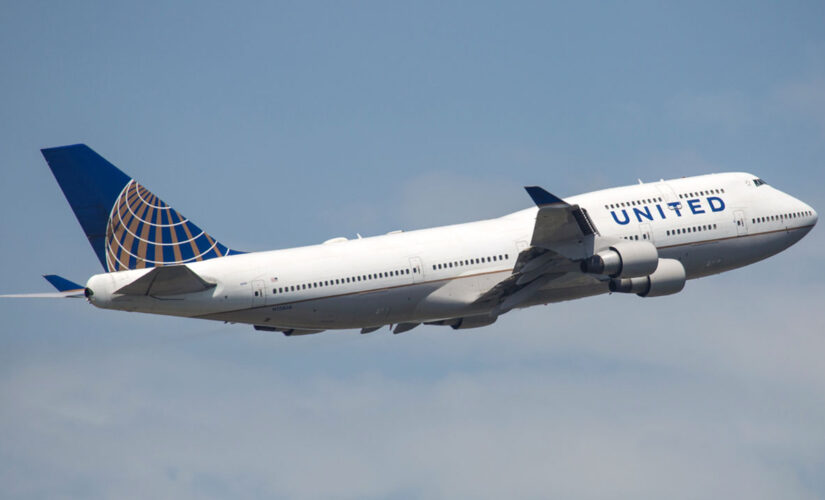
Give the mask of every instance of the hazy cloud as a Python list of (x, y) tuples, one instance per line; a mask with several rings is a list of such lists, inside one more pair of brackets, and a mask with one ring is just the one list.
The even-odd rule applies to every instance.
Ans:
[(795, 289), (784, 284), (767, 309), (750, 307), (760, 301), (761, 290), (747, 287), (747, 270), (730, 275), (691, 282), (681, 296), (648, 300), (619, 295), (512, 312), (491, 328), (462, 332), (432, 327), (394, 337), (385, 330), (369, 336), (335, 333), (295, 339), (251, 333), (246, 327), (218, 327), (218, 337), (169, 343), (178, 333), (155, 334), (142, 343), (130, 327), (118, 333), (133, 342), (132, 349), (114, 344), (32, 360), (7, 371), (0, 382), (3, 482), (9, 496), (52, 497), (55, 491), (88, 498), (202, 497), (359, 498), (442, 498), (471, 497), (684, 498), (732, 496), (759, 498), (817, 498), (823, 491), (816, 478), (825, 457), (825, 381), (820, 355), (825, 349), (825, 337), (816, 326), (825, 319), (819, 307), (823, 286)]
[(823, 135), (825, 135), (825, 76), (804, 81), (789, 83), (779, 88), (776, 93), (777, 100), (787, 109), (815, 121), (821, 128)]
[(399, 208), (402, 219), (412, 227), (430, 227), (440, 225), (460, 223), (505, 215), (508, 213), (532, 206), (532, 202), (516, 178), (480, 178), (444, 171), (421, 174), (407, 181), (400, 195)]
[(736, 133), (753, 120), (754, 116), (751, 104), (742, 92), (725, 92), (717, 93), (690, 95), (681, 95), (674, 98), (667, 104), (666, 109), (673, 118), (700, 126), (711, 126), (716, 127), (720, 130), (729, 133)]

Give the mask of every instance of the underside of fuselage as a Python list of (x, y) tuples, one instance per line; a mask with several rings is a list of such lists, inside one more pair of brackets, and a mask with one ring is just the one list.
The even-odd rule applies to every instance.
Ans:
[[(204, 319), (285, 328), (330, 330), (335, 329), (369, 328), (402, 323), (428, 323), (493, 313), (495, 308), (488, 305), (473, 304), (473, 299), (511, 272), (504, 270), (481, 277), (472, 276), (456, 279), (425, 282), (400, 287), (333, 296), (286, 304), (266, 305), (254, 308), (199, 316)], [(679, 259), (685, 267), (688, 279), (697, 279), (742, 267), (770, 257), (799, 241), (811, 228), (783, 230), (661, 248), (660, 255), (664, 258)], [(516, 307), (520, 309), (539, 305), (555, 303), (610, 293), (606, 280), (597, 280), (579, 273), (569, 273), (551, 282), (532, 298)]]

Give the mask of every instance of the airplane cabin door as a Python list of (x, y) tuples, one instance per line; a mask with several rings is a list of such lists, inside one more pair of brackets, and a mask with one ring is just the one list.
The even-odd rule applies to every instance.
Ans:
[(260, 306), (265, 304), (266, 298), (266, 286), (264, 280), (254, 280), (251, 282), (252, 294), (252, 307)]
[[(682, 204), (671, 187), (665, 181), (661, 181), (655, 184), (657, 189), (661, 194), (662, 201), (657, 201), (661, 206), (667, 217), (671, 216), (669, 211), (675, 211), (675, 209), (682, 210)], [(677, 203), (676, 207), (670, 205), (670, 203)]]
[(421, 259), (418, 257), (412, 257), (409, 259), (410, 265), (410, 270), (412, 278), (413, 283), (423, 281), (423, 267)]
[(648, 223), (642, 223), (639, 227), (642, 242), (643, 241), (648, 241), (653, 242), (651, 229), (651, 225)]
[(735, 224), (737, 229), (737, 235), (744, 235), (748, 232), (743, 211), (737, 209), (734, 213)]

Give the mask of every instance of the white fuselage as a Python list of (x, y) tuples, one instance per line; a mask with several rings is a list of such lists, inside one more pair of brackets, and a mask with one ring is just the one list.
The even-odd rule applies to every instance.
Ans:
[[(365, 328), (389, 324), (427, 322), (489, 314), (490, 305), (480, 305), (475, 300), (510, 275), (520, 252), (530, 246), (538, 208), (533, 207), (495, 219), (352, 240), (338, 238), (321, 245), (230, 256), (187, 264), (192, 271), (217, 286), (202, 292), (162, 298), (113, 293), (149, 271), (145, 269), (94, 275), (86, 286), (94, 292), (89, 300), (98, 307), (244, 323), (265, 326), (311, 330)], [(650, 241), (657, 247), (660, 257), (680, 260), (689, 279), (711, 275), (753, 263), (784, 250), (802, 238), (816, 224), (817, 214), (810, 206), (765, 184), (757, 185), (754, 175), (731, 172), (615, 188), (569, 197), (564, 201), (585, 208), (598, 232), (596, 247), (623, 239)], [(567, 300), (609, 292), (606, 281), (589, 280), (578, 271), (554, 280), (519, 307)]]

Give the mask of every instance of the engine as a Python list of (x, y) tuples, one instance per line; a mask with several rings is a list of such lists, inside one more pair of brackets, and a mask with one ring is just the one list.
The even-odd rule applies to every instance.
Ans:
[(653, 273), (648, 276), (628, 278), (613, 278), (609, 283), (610, 292), (627, 293), (634, 293), (642, 297), (654, 297), (674, 294), (679, 292), (685, 287), (686, 275), (684, 267), (681, 262), (675, 259), (659, 259), (658, 265)]
[(648, 276), (655, 272), (660, 261), (656, 247), (649, 241), (621, 241), (583, 261), (581, 267), (583, 272), (594, 274), (608, 275), (614, 278), (631, 278)]

